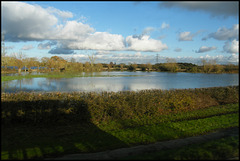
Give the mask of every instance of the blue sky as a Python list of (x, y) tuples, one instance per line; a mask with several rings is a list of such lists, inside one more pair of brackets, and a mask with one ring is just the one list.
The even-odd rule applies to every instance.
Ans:
[(104, 63), (114, 62), (119, 63), (156, 63), (156, 56), (158, 53), (160, 63), (166, 62), (166, 58), (173, 58), (178, 62), (186, 62), (200, 64), (202, 59), (215, 60), (221, 64), (234, 63), (238, 63), (239, 59), (239, 5), (238, 1), (215, 1), (211, 2), (201, 1), (184, 2), (180, 1), (149, 1), (140, 1), (136, 2), (130, 1), (115, 1), (111, 2), (107, 1), (65, 1), (25, 1), (17, 2), (7, 1), (1, 3), (2, 12), (1, 18), (2, 23), (1, 30), (5, 37), (5, 43), (7, 55), (18, 53), (22, 53), (29, 57), (36, 57), (40, 59), (43, 57), (60, 56), (66, 59), (74, 58), (78, 61), (83, 62), (88, 61), (88, 56), (93, 54), (97, 57), (97, 62)]

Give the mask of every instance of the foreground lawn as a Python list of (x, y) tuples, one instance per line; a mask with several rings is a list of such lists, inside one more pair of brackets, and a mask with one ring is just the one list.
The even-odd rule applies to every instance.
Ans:
[[(76, 123), (67, 122), (57, 125), (17, 125), (17, 124), (10, 126), (2, 125), (1, 136), (1, 159), (41, 159), (49, 157), (57, 157), (68, 154), (77, 153), (94, 152), (133, 146), (135, 145), (152, 143), (158, 141), (174, 139), (204, 134), (217, 130), (232, 127), (239, 127), (239, 104), (231, 104), (229, 105), (223, 105), (206, 109), (202, 109), (197, 112), (197, 110), (191, 114), (182, 112), (174, 115), (179, 119), (175, 119), (171, 116), (167, 117), (154, 123), (143, 124), (145, 123), (132, 124), (128, 121), (124, 122), (111, 122), (99, 124), (75, 122)], [(216, 111), (208, 115), (207, 110), (212, 111)], [(190, 150), (185, 153), (192, 153)], [(215, 108), (219, 110), (212, 110)]]

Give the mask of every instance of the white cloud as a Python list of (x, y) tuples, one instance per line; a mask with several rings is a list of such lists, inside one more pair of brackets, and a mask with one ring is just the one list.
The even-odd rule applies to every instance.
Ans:
[(214, 45), (213, 47), (201, 46), (203, 47), (200, 47), (198, 51), (195, 52), (197, 53), (201, 53), (206, 52), (217, 49)]
[(200, 30), (194, 33), (188, 32), (190, 31), (184, 32), (179, 33), (178, 37), (178, 41), (193, 41), (193, 37), (197, 36), (199, 33), (203, 32), (203, 30)]
[(71, 12), (67, 11), (62, 11), (58, 9), (52, 7), (48, 7), (46, 10), (50, 13), (56, 14), (57, 15), (64, 19), (68, 18), (72, 18), (73, 16), (73, 14)]
[(217, 40), (225, 40), (238, 39), (239, 35), (239, 24), (236, 24), (231, 27), (233, 28), (228, 29), (224, 27), (218, 29), (217, 32), (211, 33), (207, 36), (202, 39), (202, 40), (206, 40), (210, 38), (213, 38)]
[(126, 39), (126, 41), (128, 44), (127, 50), (142, 51), (147, 51), (158, 52), (163, 50), (168, 49), (167, 45), (162, 43), (160, 40), (150, 39), (150, 36), (146, 35), (142, 35), (144, 36), (138, 37), (128, 36)]
[(199, 58), (199, 62), (201, 65), (201, 60), (204, 59), (208, 60), (207, 61), (211, 60), (215, 60), (217, 64), (230, 64), (228, 63), (238, 64), (239, 62), (239, 55), (235, 54), (231, 54), (231, 56), (222, 56), (224, 55), (210, 56), (209, 55), (201, 56)]
[(29, 50), (35, 48), (31, 45), (25, 45), (20, 49), (23, 50)]
[(170, 25), (164, 22), (163, 22), (161, 26), (161, 29), (166, 29), (170, 27)]
[[(141, 52), (129, 53), (120, 53), (113, 51), (112, 52), (106, 51), (108, 52), (104, 51), (99, 54), (95, 54), (96, 58), (96, 63), (105, 63), (116, 62), (117, 64), (124, 63), (126, 64), (131, 63), (144, 64), (148, 63), (155, 64), (156, 62), (156, 54), (142, 54)], [(240, 56), (237, 54), (232, 54), (229, 56), (218, 55), (214, 56), (208, 55), (196, 57), (185, 57), (179, 56), (172, 59), (174, 59), (179, 63), (191, 63), (201, 65), (201, 61), (202, 59), (206, 59), (207, 61), (212, 60), (216, 60), (217, 65), (218, 64), (227, 64), (229, 63), (238, 64), (239, 60), (238, 57)], [(70, 60), (71, 57), (75, 58), (78, 61), (84, 63), (89, 60), (88, 55), (84, 53), (82, 54), (78, 54), (74, 53), (73, 55), (67, 55), (63, 56), (65, 60), (65, 58)], [(167, 58), (171, 58), (172, 57), (163, 56), (159, 55), (158, 60), (159, 63), (163, 63), (166, 62)]]
[(228, 57), (228, 62), (233, 63), (239, 63), (239, 54), (230, 54), (232, 55)]
[(179, 39), (177, 40), (182, 41), (194, 41), (191, 39), (195, 36), (189, 32), (181, 32), (179, 35)]
[(183, 50), (180, 48), (175, 48), (174, 51), (177, 52), (181, 52)]
[(50, 14), (46, 10), (41, 7), (37, 5), (31, 5), (26, 3), (20, 2), (14, 2), (8, 1), (10, 2), (1, 2), (2, 8), (2, 21), (3, 31), (5, 34), (5, 38), (12, 41), (28, 40), (32, 40), (43, 39), (47, 37), (53, 26), (57, 24), (58, 20), (55, 16)]
[(89, 35), (95, 31), (95, 30), (88, 25), (80, 22), (74, 21), (67, 21), (65, 25), (59, 25), (56, 27), (56, 31), (55, 32), (54, 31), (52, 36), (50, 36), (51, 39), (55, 39), (62, 40), (60, 39), (67, 40), (73, 40), (82, 41), (86, 39)]
[[(86, 49), (93, 50), (108, 50), (112, 51), (121, 50), (146, 51), (160, 51), (164, 50), (168, 48), (166, 44), (164, 44), (159, 40), (151, 39), (145, 34), (149, 34), (156, 29), (152, 27), (148, 27), (144, 29), (141, 36), (128, 36), (125, 40), (122, 35), (117, 34), (113, 34), (106, 32), (96, 32), (94, 28), (91, 27), (87, 24), (73, 20), (64, 20), (64, 24), (59, 17), (67, 19), (73, 17), (73, 13), (66, 11), (62, 11), (58, 9), (51, 7), (45, 9), (38, 5), (33, 5), (22, 2), (2, 2), (2, 14), (3, 30), (5, 37), (7, 41), (45, 41), (43, 40), (53, 41), (53, 40), (57, 41), (57, 47), (49, 52), (56, 52), (69, 53), (62, 50), (62, 49), (77, 50), (82, 50)], [(50, 49), (52, 44), (45, 44), (41, 43), (38, 45), (38, 49)]]
[(224, 51), (228, 53), (236, 54), (239, 53), (239, 41), (235, 39), (234, 40), (229, 43), (230, 42), (226, 42), (224, 46), (223, 47)]
[(142, 35), (147, 35), (151, 33), (151, 32), (155, 30), (156, 29), (152, 27), (148, 27), (144, 29), (142, 33)]
[(124, 43), (124, 39), (122, 35), (112, 34), (105, 32), (96, 32), (92, 34), (89, 34), (84, 40), (80, 41), (73, 41), (65, 42), (64, 45), (68, 48), (76, 50), (86, 49), (97, 50), (122, 50), (125, 48)]

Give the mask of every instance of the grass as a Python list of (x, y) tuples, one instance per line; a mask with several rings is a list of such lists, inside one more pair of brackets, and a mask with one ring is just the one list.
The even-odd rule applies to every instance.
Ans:
[(186, 147), (176, 148), (168, 150), (162, 150), (158, 152), (144, 154), (140, 155), (121, 158), (119, 159), (122, 160), (224, 160), (236, 157), (239, 157), (239, 136), (230, 136), (232, 137), (228, 137), (215, 140), (205, 143), (197, 144), (193, 145), (189, 145)]
[(137, 127), (128, 128), (111, 131), (105, 131), (107, 132), (120, 140), (127, 140), (127, 144), (139, 144), (153, 143), (157, 141), (160, 141), (180, 138), (197, 135), (201, 134), (205, 134), (209, 132), (213, 131), (217, 129), (223, 129), (225, 128), (238, 126), (238, 113), (234, 114), (231, 114), (211, 117), (202, 119), (173, 122), (167, 122), (160, 124), (154, 125), (156, 124), (150, 125), (148, 125)]
[(129, 77), (144, 76), (142, 75), (104, 75), (89, 73), (84, 74), (82, 73), (65, 72), (61, 73), (57, 72), (59, 73), (54, 73), (38, 74), (34, 75), (30, 74), (24, 75), (8, 76), (2, 76), (1, 74), (1, 81), (5, 81), (18, 80), (24, 79), (39, 78), (65, 78), (82, 77)]
[[(108, 129), (108, 125), (100, 127), (93, 124), (85, 124), (77, 123), (73, 124), (67, 123), (64, 125), (34, 126), (24, 125), (2, 126), (2, 155), (1, 153), (2, 159), (42, 159), (48, 157), (58, 157), (66, 154), (77, 153), (94, 152), (107, 150), (124, 147), (129, 147), (135, 145), (152, 143), (158, 141), (174, 139), (203, 134), (220, 129), (239, 126), (239, 113), (226, 114), (198, 119), (190, 119), (173, 122), (169, 120), (159, 124), (144, 125), (136, 127)], [(233, 105), (229, 106), (233, 108)], [(236, 103), (235, 107), (238, 106)]]

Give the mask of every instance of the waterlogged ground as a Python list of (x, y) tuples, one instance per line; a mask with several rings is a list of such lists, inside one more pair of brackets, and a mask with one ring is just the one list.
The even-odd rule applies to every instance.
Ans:
[(60, 74), (53, 76), (45, 77), (44, 75), (36, 76), (27, 76), (23, 74), (21, 79), (16, 80), (2, 81), (2, 92), (16, 92), (21, 91), (50, 92), (57, 91), (64, 92), (83, 91), (87, 92), (92, 91), (98, 92), (105, 91), (111, 91), (115, 92), (122, 91), (135, 91), (147, 89), (174, 89), (197, 88), (213, 87), (224, 86), (232, 86), (239, 85), (239, 74), (214, 74), (192, 73), (178, 73), (156, 72), (139, 72), (107, 72), (85, 73), (81, 73), (73, 75), (66, 75)]

